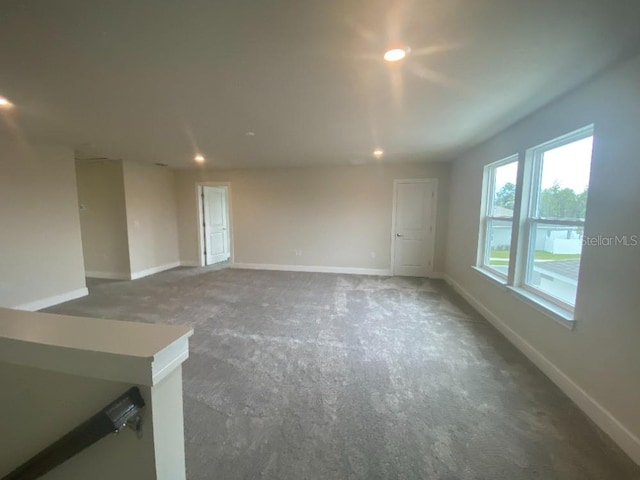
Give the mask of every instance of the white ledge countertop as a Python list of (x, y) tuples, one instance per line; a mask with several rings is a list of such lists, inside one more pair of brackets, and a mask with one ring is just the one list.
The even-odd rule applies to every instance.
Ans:
[(51, 314), (0, 308), (0, 361), (68, 374), (141, 385), (154, 386), (188, 358), (188, 339), (194, 331), (188, 326), (150, 324)]

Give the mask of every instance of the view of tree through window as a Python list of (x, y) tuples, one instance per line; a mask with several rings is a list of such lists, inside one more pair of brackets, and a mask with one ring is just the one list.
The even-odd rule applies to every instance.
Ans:
[[(512, 284), (564, 309), (572, 311), (576, 298), (590, 178), (594, 127), (591, 125), (528, 149), (522, 162), (517, 154), (487, 165), (484, 169), (483, 200), (484, 204), (479, 242), (478, 266), (494, 278), (501, 277)], [(523, 181), (523, 195), (518, 199), (515, 194), (520, 188), (518, 181)], [(515, 271), (510, 263), (514, 259), (522, 268)], [(523, 167), (522, 179), (517, 178), (519, 164)], [(518, 217), (513, 217), (520, 201), (521, 209)], [(518, 250), (518, 238), (522, 239), (523, 250)]]
[(585, 219), (590, 171), (591, 155), (594, 137), (590, 136), (583, 139), (549, 150), (544, 153), (542, 164), (541, 191), (538, 201), (538, 217), (543, 218), (568, 219)]
[(527, 263), (526, 284), (539, 290), (570, 305), (574, 305), (576, 296), (587, 202), (593, 140), (593, 136), (587, 136), (547, 150), (542, 150), (538, 165), (539, 184), (534, 192), (534, 203), (531, 210), (531, 235), (529, 248), (533, 251)]
[(540, 202), (540, 217), (545, 218), (577, 218), (584, 219), (586, 212), (587, 189), (579, 193), (576, 192), (570, 188), (561, 188), (559, 183), (555, 182), (552, 187), (542, 190)]
[(515, 205), (515, 197), (516, 187), (514, 183), (508, 182), (502, 186), (502, 187), (496, 194), (496, 204), (502, 207), (513, 210)]
[[(545, 218), (575, 218), (584, 219), (586, 212), (586, 207), (588, 188), (579, 193), (569, 188), (562, 188), (559, 183), (555, 182), (552, 187), (542, 190), (540, 202), (540, 217)], [(508, 182), (496, 193), (496, 205), (513, 210), (515, 205), (515, 184)]]

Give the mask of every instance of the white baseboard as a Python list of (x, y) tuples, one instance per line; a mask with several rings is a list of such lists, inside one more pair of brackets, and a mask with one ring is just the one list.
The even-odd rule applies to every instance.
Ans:
[(127, 273), (108, 272), (102, 271), (85, 271), (85, 276), (91, 278), (107, 279), (118, 280), (129, 280), (131, 276)]
[(12, 308), (19, 310), (32, 311), (42, 310), (42, 309), (79, 298), (85, 296), (89, 293), (87, 288), (81, 288), (76, 290), (71, 291), (61, 294), (45, 298), (24, 304)]
[(144, 277), (165, 271), (170, 269), (175, 268), (181, 265), (181, 262), (178, 261), (167, 264), (131, 273), (130, 278), (132, 280), (138, 279)]
[(320, 266), (294, 265), (261, 264), (247, 263), (233, 263), (230, 268), (241, 269), (264, 270), (281, 271), (302, 272), (325, 273), (350, 274), (361, 275), (390, 276), (391, 272), (387, 269), (373, 269), (363, 268)]
[(454, 280), (449, 276), (445, 276), (445, 281), (466, 300), (503, 335), (513, 344), (528, 358), (569, 397), (580, 409), (618, 444), (634, 461), (640, 465), (640, 439), (629, 430), (608, 411), (554, 364), (536, 349)]

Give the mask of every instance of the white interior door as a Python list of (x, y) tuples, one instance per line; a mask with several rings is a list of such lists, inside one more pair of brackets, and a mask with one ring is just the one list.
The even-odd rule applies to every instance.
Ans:
[(436, 183), (432, 181), (400, 181), (395, 182), (395, 208), (393, 238), (393, 275), (422, 277), (431, 275), (433, 269), (433, 252), (435, 229), (435, 219)]
[(226, 187), (218, 187), (202, 186), (203, 217), (204, 237), (204, 249), (205, 265), (210, 265), (230, 259), (230, 247), (228, 221), (228, 191)]

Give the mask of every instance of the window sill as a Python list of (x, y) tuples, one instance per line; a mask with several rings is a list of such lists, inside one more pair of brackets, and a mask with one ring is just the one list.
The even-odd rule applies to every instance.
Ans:
[(543, 299), (528, 291), (521, 288), (510, 286), (506, 286), (509, 292), (530, 305), (534, 308), (561, 325), (572, 331), (575, 325), (575, 321), (573, 312), (568, 311), (551, 302)]
[(507, 280), (485, 269), (475, 266), (471, 268), (493, 283), (504, 288), (510, 293), (531, 306), (552, 320), (570, 330), (574, 329), (575, 323), (574, 314), (562, 308), (551, 302), (545, 300), (528, 291), (521, 288), (511, 286), (507, 284)]
[(479, 273), (488, 279), (497, 284), (503, 287), (507, 287), (507, 279), (496, 274), (485, 268), (480, 267), (476, 266), (472, 266), (472, 269)]

